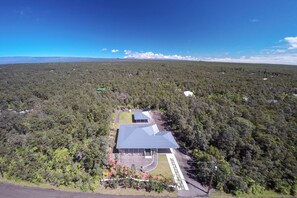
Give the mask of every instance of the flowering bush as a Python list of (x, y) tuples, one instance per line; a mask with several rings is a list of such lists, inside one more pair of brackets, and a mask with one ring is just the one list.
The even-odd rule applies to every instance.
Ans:
[(149, 174), (145, 172), (141, 172), (140, 175), (141, 173), (141, 179), (143, 180), (147, 180), (149, 176)]

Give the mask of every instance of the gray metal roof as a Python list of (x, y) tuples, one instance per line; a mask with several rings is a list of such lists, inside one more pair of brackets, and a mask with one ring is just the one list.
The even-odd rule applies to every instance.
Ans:
[(162, 131), (160, 132), (156, 124), (128, 124), (126, 125), (120, 125), (116, 148), (118, 149), (133, 148), (168, 148), (177, 148), (179, 147), (174, 138), (171, 132), (167, 131)]
[(135, 112), (134, 115), (134, 120), (146, 120), (151, 119), (151, 117), (148, 111), (144, 111), (146, 112)]

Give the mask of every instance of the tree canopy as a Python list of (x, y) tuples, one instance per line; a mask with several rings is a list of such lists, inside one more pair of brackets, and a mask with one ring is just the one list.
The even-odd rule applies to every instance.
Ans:
[[(170, 125), (180, 145), (190, 151), (195, 161), (193, 168), (198, 181), (207, 184), (212, 171), (213, 161), (219, 166), (214, 176), (214, 187), (235, 194), (250, 192), (257, 193), (269, 188), (284, 194), (296, 194), (297, 190), (297, 97), (292, 94), (297, 93), (297, 67), (273, 65), (213, 63), (182, 61), (134, 61), (106, 61), (94, 63), (59, 63), (11, 65), (0, 70), (0, 172), (9, 178), (20, 179), (36, 183), (42, 182), (77, 187), (83, 190), (93, 190), (96, 182), (102, 175), (108, 147), (108, 137), (112, 120), (112, 114), (116, 108), (123, 107), (158, 109), (166, 114)], [(183, 92), (188, 90), (194, 93), (195, 97), (185, 97)], [(100, 92), (95, 90), (102, 86), (107, 90)]]

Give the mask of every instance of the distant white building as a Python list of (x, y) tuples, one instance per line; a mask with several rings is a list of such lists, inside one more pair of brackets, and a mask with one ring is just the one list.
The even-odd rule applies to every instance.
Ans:
[(263, 78), (264, 81), (268, 80), (268, 78)]
[(184, 95), (187, 97), (191, 97), (194, 96), (194, 93), (190, 91), (184, 91)]
[(246, 102), (247, 102), (249, 98), (245, 96), (246, 97), (241, 98)]
[(25, 114), (31, 111), (29, 110), (23, 110), (18, 113), (20, 114)]

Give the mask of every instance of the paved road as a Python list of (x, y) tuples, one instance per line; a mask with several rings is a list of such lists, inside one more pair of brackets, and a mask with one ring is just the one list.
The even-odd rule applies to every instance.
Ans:
[[(106, 195), (94, 193), (71, 192), (67, 192), (50, 189), (33, 188), (29, 187), (25, 187), (4, 183), (0, 183), (0, 198), (131, 198), (129, 197), (136, 198), (140, 198), (143, 196), (126, 196)], [(145, 198), (155, 198), (157, 197), (149, 196), (145, 196)]]
[(175, 149), (174, 148), (174, 153), (179, 165), (181, 170), (188, 185), (189, 190), (182, 190), (178, 191), (178, 196), (181, 197), (208, 197), (206, 189), (198, 182), (190, 177), (189, 173), (186, 170), (190, 168), (187, 162), (190, 160), (190, 157), (186, 155)]

